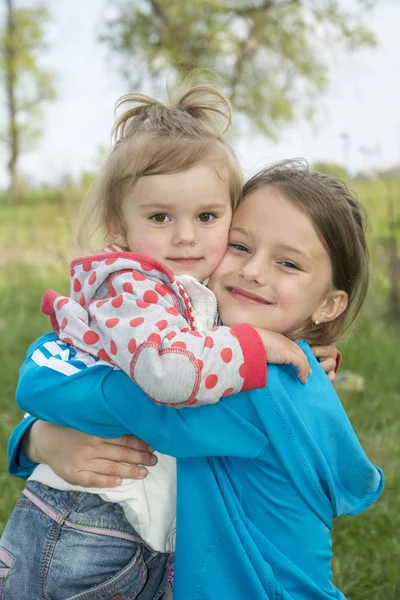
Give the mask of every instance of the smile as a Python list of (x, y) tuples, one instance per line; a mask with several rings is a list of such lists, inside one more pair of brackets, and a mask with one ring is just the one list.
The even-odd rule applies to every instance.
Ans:
[(188, 265), (190, 266), (195, 264), (199, 262), (199, 261), (203, 259), (200, 257), (196, 258), (194, 257), (190, 258), (180, 257), (182, 258), (176, 257), (178, 258), (168, 258), (168, 260), (176, 263), (184, 265)]
[(247, 291), (240, 288), (230, 286), (226, 288), (227, 292), (235, 299), (241, 302), (255, 304), (271, 305), (272, 303), (262, 297)]

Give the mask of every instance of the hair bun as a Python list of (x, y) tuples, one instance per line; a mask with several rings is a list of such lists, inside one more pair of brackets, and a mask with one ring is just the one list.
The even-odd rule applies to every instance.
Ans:
[[(117, 110), (126, 103), (133, 103), (137, 105), (129, 108), (116, 120), (113, 130), (114, 143), (120, 143), (126, 138), (138, 133), (155, 132), (160, 135), (164, 134), (170, 136), (174, 135), (191, 137), (205, 134), (212, 137), (218, 138), (230, 127), (232, 114), (229, 101), (222, 93), (210, 86), (204, 85), (197, 85), (190, 88), (182, 87), (172, 91), (169, 95), (169, 103), (165, 104), (152, 97), (138, 93), (126, 94), (117, 101), (115, 109)], [(221, 119), (225, 122), (225, 126), (221, 127), (220, 123)]]

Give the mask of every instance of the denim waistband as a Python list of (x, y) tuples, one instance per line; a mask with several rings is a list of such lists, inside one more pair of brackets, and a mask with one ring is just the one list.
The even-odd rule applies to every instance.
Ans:
[(127, 520), (121, 505), (114, 503), (106, 502), (97, 494), (73, 491), (61, 491), (35, 481), (29, 481), (22, 493), (27, 498), (48, 516), (60, 524), (64, 523), (68, 526), (88, 532), (122, 538), (146, 545)]

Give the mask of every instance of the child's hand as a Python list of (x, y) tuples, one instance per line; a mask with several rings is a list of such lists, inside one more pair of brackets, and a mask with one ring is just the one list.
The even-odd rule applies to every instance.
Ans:
[(340, 353), (334, 344), (326, 346), (312, 346), (311, 349), (314, 354), (331, 382), (335, 380), (337, 371), (340, 365), (341, 355)]
[(38, 420), (32, 426), (25, 436), (22, 445), (23, 450), (30, 460), (47, 464), (61, 477), (72, 484), (87, 487), (113, 487), (121, 483), (122, 478), (142, 479), (147, 476), (147, 470), (143, 465), (152, 466), (158, 461), (147, 444), (133, 435), (127, 435), (119, 438), (107, 439), (90, 435), (71, 429)]
[(311, 372), (310, 366), (306, 355), (297, 344), (281, 334), (263, 329), (259, 328), (255, 328), (263, 341), (266, 352), (268, 363), (277, 364), (293, 364), (296, 368), (298, 372), (298, 377), (302, 383), (307, 383), (308, 376)]

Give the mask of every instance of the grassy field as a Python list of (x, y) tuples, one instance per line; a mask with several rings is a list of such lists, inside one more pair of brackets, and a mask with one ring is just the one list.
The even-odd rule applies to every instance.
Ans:
[[(360, 393), (344, 392), (340, 394), (352, 422), (370, 458), (385, 470), (386, 487), (382, 498), (365, 513), (357, 517), (339, 519), (335, 524), (334, 539), (334, 581), (350, 600), (400, 600), (400, 535), (400, 518), (397, 501), (400, 484), (400, 327), (393, 322), (388, 328), (381, 317), (387, 283), (379, 241), (384, 229), (385, 211), (378, 199), (383, 191), (363, 185), (360, 194), (364, 196), (374, 227), (371, 233), (371, 243), (375, 268), (375, 276), (367, 311), (347, 343), (341, 345), (344, 355), (342, 370), (356, 371), (365, 378), (365, 390)], [(69, 211), (63, 205), (36, 205), (17, 209), (0, 205), (0, 471), (0, 532), (23, 485), (21, 481), (6, 474), (6, 445), (9, 434), (23, 415), (13, 402), (19, 367), (30, 342), (48, 329), (47, 319), (41, 315), (39, 310), (42, 293), (49, 286), (63, 292), (68, 292), (67, 268)]]

